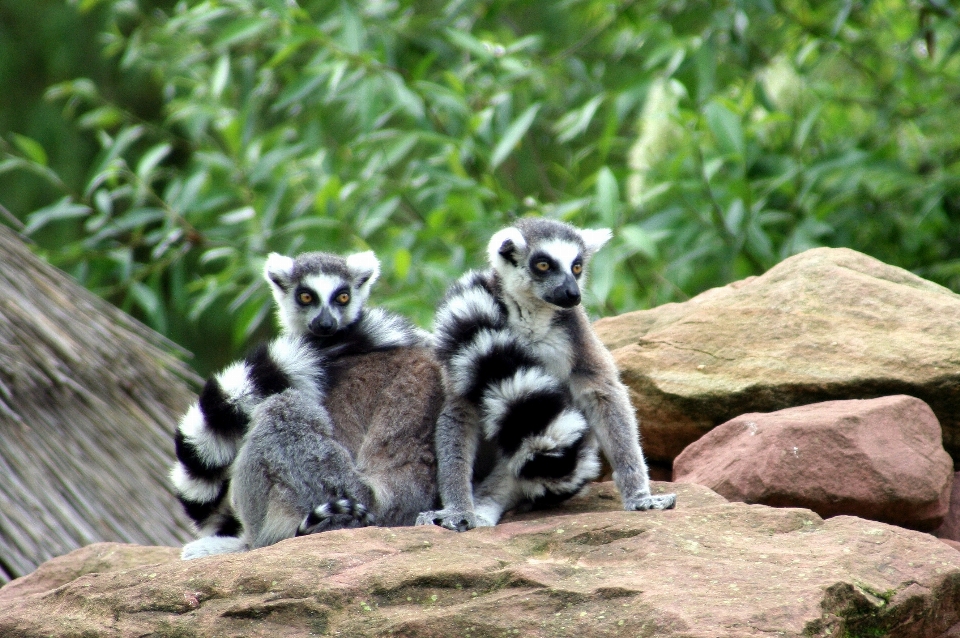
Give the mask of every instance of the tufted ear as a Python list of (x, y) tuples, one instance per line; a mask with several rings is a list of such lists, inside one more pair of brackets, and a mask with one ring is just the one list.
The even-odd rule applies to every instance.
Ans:
[(610, 229), (604, 228), (602, 229), (584, 229), (580, 231), (587, 252), (592, 255), (598, 251), (612, 238), (612, 233)]
[(357, 253), (350, 255), (346, 258), (347, 267), (357, 287), (362, 289), (364, 288), (368, 289), (378, 279), (380, 272), (380, 263), (373, 251), (364, 251), (366, 252)]
[(292, 280), (294, 267), (294, 259), (277, 253), (270, 253), (267, 258), (264, 268), (264, 277), (275, 291), (281, 293), (286, 293), (292, 284)]
[(518, 228), (508, 227), (497, 232), (490, 239), (487, 250), (489, 263), (495, 267), (499, 265), (504, 261), (514, 266), (518, 265), (522, 254), (526, 249), (526, 243)]

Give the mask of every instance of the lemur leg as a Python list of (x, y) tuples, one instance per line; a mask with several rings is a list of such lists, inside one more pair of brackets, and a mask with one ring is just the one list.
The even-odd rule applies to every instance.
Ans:
[(356, 466), (348, 450), (334, 439), (326, 438), (314, 451), (312, 462), (307, 465), (312, 468), (302, 480), (307, 492), (299, 501), (308, 505), (308, 514), (302, 518), (297, 534), (302, 535), (337, 529), (362, 527), (374, 524), (376, 518), (374, 511), (376, 498), (374, 489)]
[(615, 484), (620, 492), (625, 510), (671, 509), (676, 505), (676, 494), (651, 495), (648, 469), (639, 443), (639, 430), (626, 388), (618, 382), (611, 382), (597, 379), (579, 380), (575, 401), (591, 425), (603, 452), (613, 467)]
[(370, 524), (369, 505), (373, 500), (373, 492), (356, 470), (352, 457), (344, 447), (330, 437), (332, 428), (327, 411), (308, 396), (295, 390), (288, 390), (263, 402), (254, 412), (252, 429), (234, 464), (231, 485), (231, 501), (244, 530), (249, 545), (254, 548), (272, 544), (301, 532), (319, 531), (318, 525), (322, 522), (322, 530)]
[(480, 527), (497, 525), (503, 513), (515, 507), (523, 497), (517, 482), (506, 462), (500, 462), (494, 469), (477, 487), (475, 491), (475, 509), (476, 525)]
[(298, 444), (303, 450), (274, 448), (277, 454), (296, 459), (292, 462), (272, 463), (262, 455), (241, 453), (237, 460), (232, 496), (233, 505), (243, 525), (245, 535), (251, 548), (267, 546), (290, 537), (337, 529), (367, 526), (373, 523), (374, 517), (370, 510), (374, 498), (373, 491), (356, 469), (347, 450), (337, 442), (323, 435), (299, 437)]
[(465, 531), (478, 525), (475, 513), (472, 484), (473, 469), (480, 436), (476, 409), (463, 400), (455, 398), (449, 398), (437, 421), (436, 430), (437, 472), (438, 484), (443, 510), (422, 512), (417, 518), (416, 525), (438, 525), (456, 531)]

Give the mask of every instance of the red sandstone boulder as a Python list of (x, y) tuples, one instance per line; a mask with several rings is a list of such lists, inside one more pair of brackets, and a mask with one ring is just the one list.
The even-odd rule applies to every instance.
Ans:
[(942, 447), (940, 425), (928, 405), (914, 397), (899, 395), (869, 400), (832, 401), (765, 413), (745, 414), (721, 425), (685, 449), (674, 461), (674, 479), (679, 482), (696, 483), (709, 487), (730, 500), (769, 505), (809, 508), (824, 517), (846, 514), (927, 531), (939, 526), (948, 510), (953, 472), (952, 461)]
[(705, 292), (686, 302), (628, 313), (595, 322), (595, 329), (606, 346), (611, 349), (639, 418), (644, 450), (649, 461), (670, 463), (685, 447), (720, 423), (749, 412), (767, 412), (825, 401), (909, 394), (927, 402), (941, 422), (945, 450), (960, 464), (960, 295), (908, 272), (849, 249), (817, 248), (789, 258), (763, 274)]

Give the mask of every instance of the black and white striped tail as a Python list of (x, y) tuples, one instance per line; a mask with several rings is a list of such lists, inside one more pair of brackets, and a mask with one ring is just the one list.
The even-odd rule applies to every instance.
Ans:
[(258, 348), (244, 360), (233, 364), (207, 381), (198, 400), (181, 419), (175, 435), (176, 461), (170, 475), (178, 497), (189, 517), (203, 533), (230, 536), (240, 529), (226, 501), (229, 482), (229, 470), (247, 433), (252, 410), (264, 399), (294, 386), (314, 395), (317, 401), (322, 400), (324, 389), (322, 358), (303, 338), (281, 337)]
[(550, 374), (519, 338), (506, 327), (506, 309), (498, 294), (498, 286), (492, 274), (473, 272), (464, 276), (451, 287), (437, 312), (434, 338), (439, 358), (447, 369), (452, 390), (478, 407), (485, 438), (496, 442), (513, 475), (529, 499), (566, 498), (576, 493), (599, 472), (596, 443), (582, 414), (574, 406), (568, 387)]
[(324, 503), (313, 509), (299, 526), (296, 536), (302, 536), (334, 529), (361, 527), (373, 525), (375, 521), (375, 517), (365, 505), (353, 499), (344, 498)]

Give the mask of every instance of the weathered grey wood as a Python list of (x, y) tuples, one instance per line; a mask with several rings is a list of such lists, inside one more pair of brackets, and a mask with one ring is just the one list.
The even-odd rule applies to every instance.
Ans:
[(177, 419), (194, 398), (199, 379), (182, 362), (176, 346), (88, 291), (32, 254), (10, 228), (0, 225), (0, 584), (31, 571), (43, 561), (93, 542), (114, 541), (176, 546), (190, 538), (189, 527), (171, 491), (167, 474), (173, 460), (173, 434)]

